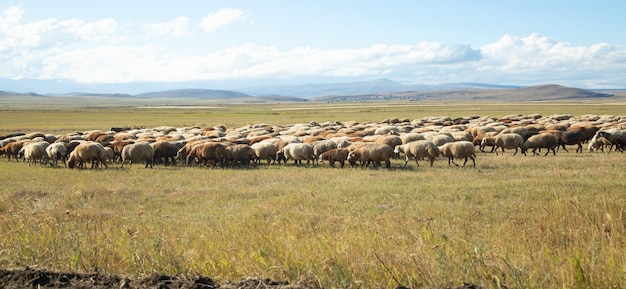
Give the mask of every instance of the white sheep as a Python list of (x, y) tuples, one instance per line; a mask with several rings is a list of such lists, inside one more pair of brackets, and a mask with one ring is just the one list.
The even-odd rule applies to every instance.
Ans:
[(313, 151), (314, 157), (317, 160), (318, 157), (323, 153), (327, 151), (332, 149), (337, 148), (337, 143), (336, 143), (332, 140), (322, 140), (312, 143), (313, 147)]
[(48, 161), (47, 160), (46, 147), (50, 145), (47, 141), (41, 141), (37, 142), (26, 143), (22, 148), (18, 154), (23, 156), (25, 161), (30, 165), (36, 165), (38, 160), (42, 165), (44, 160)]
[(277, 146), (273, 143), (271, 142), (263, 141), (261, 142), (255, 143), (251, 145), (252, 149), (254, 149), (256, 157), (255, 162), (259, 162), (262, 160), (267, 160), (267, 164), (269, 164), (273, 161), (275, 161), (276, 155), (278, 151), (278, 150)]
[(314, 160), (314, 153), (312, 144), (302, 143), (290, 143), (285, 146), (277, 152), (276, 156), (276, 160), (280, 163), (282, 161), (286, 164), (288, 160), (293, 159), (295, 164), (301, 164), (302, 160), (306, 160), (306, 163), (308, 166), (310, 162)]
[(137, 143), (126, 145), (123, 149), (121, 154), (122, 158), (121, 168), (123, 168), (124, 162), (129, 161), (131, 168), (133, 163), (141, 162), (145, 162), (145, 168), (151, 167), (152, 169), (153, 165), (154, 149), (148, 142), (137, 142)]
[(48, 157), (48, 159), (52, 161), (53, 162), (49, 165), (56, 167), (58, 163), (59, 160), (63, 160), (64, 166), (67, 166), (66, 162), (67, 156), (67, 149), (64, 143), (57, 142), (51, 144), (47, 147), (46, 148), (46, 153)]
[(448, 158), (449, 167), (452, 163), (459, 167), (459, 165), (454, 162), (454, 158), (464, 158), (465, 160), (462, 166), (464, 167), (469, 158), (473, 161), (473, 165), (475, 168), (476, 164), (475, 160), (476, 156), (475, 152), (476, 148), (472, 142), (466, 141), (459, 141), (457, 142), (452, 142), (446, 143), (439, 147), (440, 152), (443, 156)]
[(418, 158), (428, 158), (430, 161), (430, 165), (432, 168), (435, 158), (439, 156), (440, 154), (439, 148), (431, 141), (425, 140), (418, 140), (411, 142), (405, 144), (396, 146), (394, 150), (396, 154), (400, 153), (404, 153), (405, 157), (405, 167), (410, 159), (414, 158), (417, 166), (419, 167)]
[(421, 140), (425, 140), (425, 137), (422, 135), (418, 133), (404, 133), (399, 136), (402, 142), (402, 144), (405, 144), (414, 141)]

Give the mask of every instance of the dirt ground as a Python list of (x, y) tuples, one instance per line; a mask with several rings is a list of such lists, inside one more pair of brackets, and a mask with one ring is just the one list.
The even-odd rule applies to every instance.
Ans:
[[(0, 270), (0, 287), (6, 289), (39, 288), (66, 288), (71, 289), (86, 288), (117, 288), (140, 289), (154, 288), (163, 289), (274, 289), (319, 289), (318, 284), (306, 284), (292, 285), (282, 281), (275, 281), (267, 279), (251, 278), (234, 283), (215, 283), (211, 278), (202, 276), (171, 276), (156, 274), (143, 278), (133, 280), (126, 278), (112, 275), (67, 273), (53, 272), (28, 268), (9, 270)], [(447, 287), (438, 289), (480, 289), (481, 287), (470, 284), (465, 284), (459, 287)], [(407, 287), (399, 286), (395, 289), (410, 289)]]

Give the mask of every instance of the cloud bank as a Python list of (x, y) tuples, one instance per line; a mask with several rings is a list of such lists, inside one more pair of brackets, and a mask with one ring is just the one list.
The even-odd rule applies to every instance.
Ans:
[(537, 33), (525, 36), (505, 35), (491, 43), (475, 48), (470, 45), (424, 41), (407, 45), (383, 43), (360, 48), (344, 49), (322, 49), (308, 46), (286, 49), (275, 46), (251, 43), (192, 53), (157, 44), (157, 39), (191, 45), (199, 38), (226, 29), (249, 18), (240, 10), (229, 8), (207, 14), (203, 19), (196, 20), (182, 16), (163, 23), (130, 23), (122, 25), (112, 18), (89, 22), (77, 19), (63, 20), (52, 18), (24, 23), (23, 17), (26, 12), (19, 7), (11, 7), (0, 13), (0, 78), (59, 79), (88, 83), (175, 82), (182, 81), (213, 80), (281, 79), (315, 77), (333, 77), (351, 79), (370, 79), (384, 77), (407, 83), (481, 82), (488, 83), (526, 85), (553, 83), (590, 88), (626, 88), (626, 48), (608, 43), (598, 43), (588, 46), (573, 46), (566, 42), (559, 42)]

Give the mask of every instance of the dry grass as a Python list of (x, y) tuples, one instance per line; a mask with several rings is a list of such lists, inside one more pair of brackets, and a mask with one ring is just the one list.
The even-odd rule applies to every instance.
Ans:
[[(411, 161), (407, 169), (400, 168), (403, 161), (395, 160), (391, 169), (334, 169), (326, 167), (264, 166), (248, 169), (215, 169), (182, 167), (145, 169), (139, 166), (101, 170), (72, 170), (61, 168), (29, 167), (25, 164), (0, 160), (1, 179), (0, 196), (0, 268), (31, 266), (64, 271), (99, 272), (136, 276), (159, 272), (170, 274), (201, 274), (220, 280), (238, 280), (249, 275), (296, 282), (313, 280), (325, 288), (391, 288), (401, 284), (415, 288), (468, 282), (491, 288), (625, 288), (626, 258), (626, 197), (623, 184), (625, 154), (560, 153), (556, 156), (541, 157), (479, 154), (476, 168), (448, 167), (446, 160), (437, 160), (434, 167), (416, 167)], [(324, 120), (304, 113), (302, 119)], [(426, 115), (441, 115), (441, 111), (425, 111)], [(382, 117), (382, 112), (371, 117), (375, 121)], [(390, 112), (387, 116), (403, 116)], [(259, 117), (255, 122), (267, 122)], [(67, 127), (77, 124), (61, 123)], [(177, 120), (192, 123), (196, 120)]]
[(333, 169), (325, 167), (307, 168), (265, 166), (253, 169), (156, 168), (151, 170), (140, 168), (87, 171), (28, 167), (24, 164), (1, 162), (0, 167), (4, 174), (0, 211), (0, 267), (39, 266), (51, 269), (87, 272), (104, 272), (137, 276), (157, 272), (207, 275), (223, 280), (236, 280), (246, 276), (259, 276), (293, 281), (316, 280), (324, 287), (393, 287), (397, 282), (414, 287), (472, 282), (492, 289), (504, 284), (509, 288), (623, 288), (625, 267), (625, 200), (622, 186), (624, 154), (560, 154), (555, 157), (524, 157), (480, 155), (477, 169), (449, 167), (442, 159), (432, 168), (399, 169), (400, 162), (394, 163), (395, 169)]

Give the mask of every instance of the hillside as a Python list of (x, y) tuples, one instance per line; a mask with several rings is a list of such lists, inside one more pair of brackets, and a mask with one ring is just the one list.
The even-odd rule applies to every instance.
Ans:
[(416, 101), (524, 101), (566, 100), (581, 99), (604, 98), (614, 97), (614, 94), (597, 92), (576, 88), (567, 87), (553, 84), (516, 88), (494, 89), (467, 89), (447, 90), (425, 91), (412, 91), (381, 93), (376, 93), (353, 95), (336, 95), (313, 98), (313, 101), (335, 102), (358, 101), (384, 101), (393, 100)]

